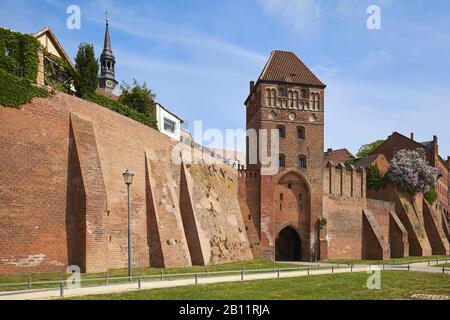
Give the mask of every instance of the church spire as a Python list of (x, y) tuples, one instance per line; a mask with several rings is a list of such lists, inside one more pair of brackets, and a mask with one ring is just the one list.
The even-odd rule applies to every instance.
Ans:
[(109, 29), (109, 22), (108, 11), (105, 14), (106, 27), (104, 41), (104, 47), (100, 57), (101, 67), (100, 79), (99, 84), (99, 88), (100, 88), (108, 92), (113, 92), (114, 88), (116, 87), (118, 83), (115, 79), (115, 65), (116, 61), (112, 51), (111, 44), (110, 34)]
[(109, 21), (108, 12), (106, 11), (105, 15), (106, 15), (105, 19), (106, 23), (106, 28), (104, 42), (104, 47), (103, 52), (108, 52), (111, 54), (112, 54), (111, 43), (109, 31)]

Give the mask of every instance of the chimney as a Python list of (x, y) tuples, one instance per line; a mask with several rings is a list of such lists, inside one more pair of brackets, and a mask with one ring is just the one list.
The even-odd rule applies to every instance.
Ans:
[(433, 166), (437, 166), (439, 156), (438, 143), (438, 138), (435, 134), (433, 137), (432, 149), (433, 155)]
[(413, 140), (414, 140), (414, 134), (412, 131), (410, 134), (410, 139)]
[(250, 85), (249, 83), (250, 89), (250, 95), (253, 91), (255, 86), (255, 82), (254, 81), (250, 81)]

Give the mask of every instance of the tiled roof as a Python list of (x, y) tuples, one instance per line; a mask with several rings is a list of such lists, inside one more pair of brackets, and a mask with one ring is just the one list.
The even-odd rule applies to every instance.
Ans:
[(374, 154), (358, 160), (354, 163), (355, 168), (361, 168), (361, 167), (366, 169), (373, 164), (373, 163), (377, 158), (381, 156), (380, 154)]
[(324, 87), (326, 87), (293, 52), (275, 50), (272, 53), (268, 61), (259, 78), (260, 81), (288, 82), (292, 83)]
[(324, 156), (325, 162), (330, 161), (331, 161), (337, 164), (340, 163), (345, 163), (345, 162), (354, 158), (354, 156), (351, 152), (344, 148), (345, 149), (331, 150), (330, 150), (324, 153)]
[(433, 141), (429, 141), (425, 142), (420, 142), (420, 144), (428, 148), (428, 149), (432, 149), (433, 145)]

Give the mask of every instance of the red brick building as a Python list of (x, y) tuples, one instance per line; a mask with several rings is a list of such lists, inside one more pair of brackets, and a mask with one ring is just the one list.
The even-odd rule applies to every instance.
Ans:
[(348, 150), (346, 148), (334, 150), (330, 148), (324, 153), (324, 159), (326, 164), (329, 160), (335, 163), (345, 163), (350, 160), (355, 159), (355, 156)]
[(375, 154), (383, 154), (389, 162), (391, 161), (397, 151), (404, 149), (410, 150), (421, 149), (424, 151), (428, 161), (431, 165), (439, 170), (439, 176), (436, 187), (436, 190), (438, 194), (438, 203), (436, 204), (436, 208), (444, 213), (449, 220), (450, 218), (450, 191), (449, 187), (450, 183), (450, 156), (448, 157), (446, 162), (439, 154), (438, 136), (433, 136), (433, 140), (424, 142), (418, 142), (414, 140), (414, 135), (412, 132), (409, 138), (395, 131), (389, 138), (372, 153)]
[[(278, 129), (280, 137), (279, 171), (273, 175), (262, 175), (263, 166), (259, 156), (256, 164), (248, 164), (246, 169), (240, 171), (241, 203), (245, 203), (250, 214), (244, 218), (253, 250), (259, 255), (267, 258), (281, 260), (313, 260), (319, 258), (320, 250), (318, 227), (318, 220), (323, 214), (323, 160), (324, 138), (324, 90), (326, 86), (316, 77), (293, 52), (273, 51), (258, 80), (250, 83), (250, 93), (245, 103), (246, 107), (247, 129), (262, 130)], [(247, 164), (252, 146), (247, 144)], [(270, 138), (266, 143), (270, 151)], [(259, 145), (261, 149), (261, 139)]]

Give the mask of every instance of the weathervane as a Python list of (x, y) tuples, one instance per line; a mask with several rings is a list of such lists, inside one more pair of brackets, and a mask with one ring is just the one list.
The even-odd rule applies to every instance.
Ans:
[(108, 10), (106, 10), (105, 12), (106, 20), (107, 25), (109, 23)]

